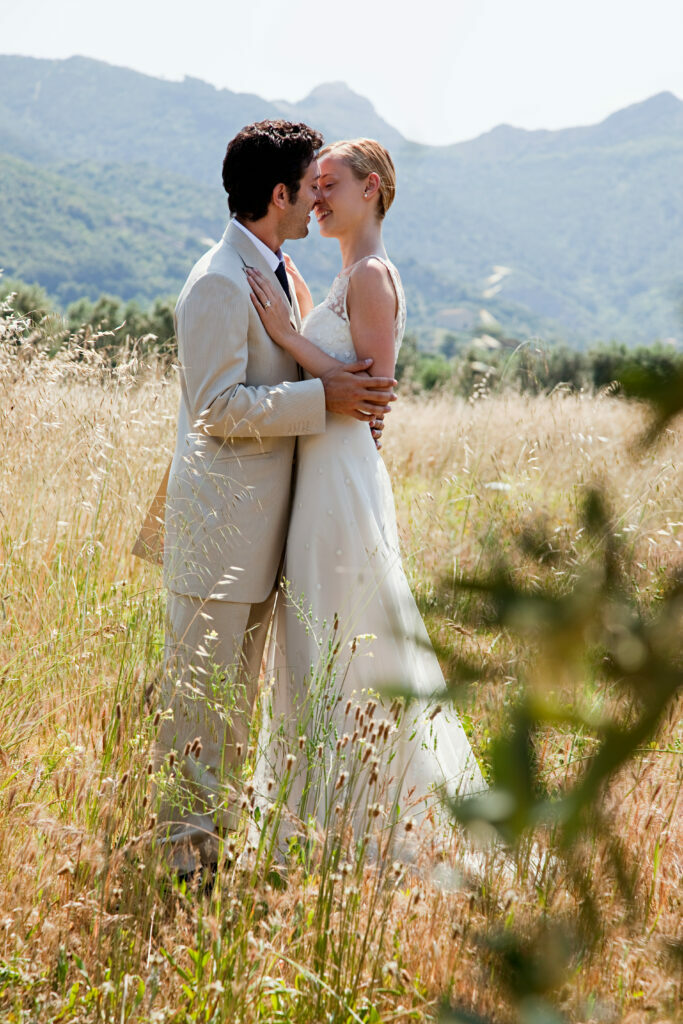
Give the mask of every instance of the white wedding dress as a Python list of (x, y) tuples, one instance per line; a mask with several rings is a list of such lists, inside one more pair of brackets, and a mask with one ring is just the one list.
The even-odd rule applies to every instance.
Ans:
[[(282, 805), (277, 827), (286, 836), (301, 832), (302, 825), (323, 833), (331, 824), (356, 838), (374, 832), (405, 832), (405, 822), (416, 834), (430, 824), (451, 833), (450, 819), (442, 807), (442, 797), (483, 791), (486, 787), (462, 726), (444, 692), (444, 679), (402, 567), (393, 498), (387, 471), (366, 423), (328, 412), (326, 432), (298, 439), (296, 477), (282, 586), (278, 596), (267, 663), (269, 683), (262, 706), (260, 748), (255, 779), (258, 790)], [(306, 316), (301, 333), (330, 355), (344, 362), (356, 361), (346, 305), (347, 286), (357, 264), (338, 274), (326, 299)], [(405, 301), (398, 271), (384, 260), (397, 294), (395, 341), (398, 353), (405, 325)], [(412, 701), (394, 699), (398, 690), (414, 695)]]

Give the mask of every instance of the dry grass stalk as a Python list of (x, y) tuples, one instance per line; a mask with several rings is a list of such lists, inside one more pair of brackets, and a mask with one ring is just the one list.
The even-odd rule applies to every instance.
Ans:
[[(230, 989), (236, 1019), (259, 1021), (277, 1006), (281, 1020), (310, 1020), (310, 993), (323, 991), (309, 975), (317, 954), (308, 916), (317, 907), (316, 877), (292, 876), (284, 892), (262, 886), (247, 899), (236, 867), (227, 869), (210, 902), (164, 891), (161, 866), (145, 862), (150, 744), (159, 721), (149, 701), (161, 658), (162, 606), (158, 570), (131, 557), (131, 544), (172, 449), (177, 397), (175, 382), (134, 365), (112, 372), (90, 350), (44, 359), (38, 351), (4, 345), (0, 373), (0, 488), (2, 568), (0, 643), (0, 854), (5, 882), (0, 893), (0, 1005), (5, 1020), (108, 1019), (135, 1021), (174, 1019), (189, 998), (163, 950), (195, 979), (190, 986), (207, 1021)], [(656, 450), (632, 457), (643, 416), (613, 398), (565, 397), (527, 399), (511, 395), (470, 404), (453, 399), (403, 400), (388, 420), (385, 446), (412, 583), (427, 607), (435, 576), (451, 564), (455, 575), (485, 566), (501, 542), (514, 554), (514, 539), (541, 513), (559, 555), (547, 560), (558, 584), (587, 550), (577, 525), (577, 489), (586, 481), (605, 481), (621, 528), (635, 551), (643, 600), (657, 596), (664, 574), (681, 561), (683, 490), (680, 433), (671, 432)], [(681, 992), (664, 966), (662, 941), (675, 935), (681, 912), (681, 715), (672, 713), (656, 743), (608, 794), (614, 823), (629, 862), (638, 866), (638, 890), (648, 911), (635, 929), (614, 893), (614, 883), (602, 848), (585, 851), (610, 925), (596, 955), (579, 964), (562, 1001), (572, 1021), (669, 1020)], [(380, 913), (382, 928), (371, 928), (354, 995), (357, 1013), (366, 991), (381, 1020), (429, 1019), (442, 997), (505, 1020), (504, 998), (475, 939), (511, 914), (518, 922), (530, 918), (540, 895), (522, 869), (514, 885), (494, 880), (486, 895), (403, 879), (390, 897), (372, 911), (373, 872), (364, 872), (354, 893), (337, 883), (329, 933), (340, 949), (352, 942), (345, 928), (368, 929), (367, 914)], [(505, 712), (506, 688), (483, 681), (462, 709), (474, 743), (484, 753), (489, 731)], [(512, 689), (525, 657), (508, 639), (465, 630), (455, 621), (463, 647), (483, 651)], [(561, 783), (590, 748), (586, 740), (557, 732), (539, 753), (545, 774)], [(569, 916), (576, 910), (568, 880), (551, 871), (542, 895), (550, 911)], [(213, 975), (199, 981), (191, 954), (202, 940)], [(531, 572), (531, 563), (519, 554), (518, 572)]]

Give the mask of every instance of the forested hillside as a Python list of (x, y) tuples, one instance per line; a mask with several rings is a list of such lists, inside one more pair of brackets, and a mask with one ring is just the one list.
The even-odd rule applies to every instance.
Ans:
[[(93, 298), (104, 292), (143, 302), (177, 292), (193, 261), (224, 228), (228, 211), (219, 179), (225, 143), (244, 122), (268, 116), (304, 117), (322, 129), (328, 139), (357, 134), (374, 135), (390, 147), (399, 171), (399, 194), (387, 223), (387, 244), (405, 279), (412, 325), (429, 342), (445, 330), (470, 331), (483, 306), (497, 317), (507, 333), (566, 339), (581, 346), (612, 337), (633, 343), (681, 336), (679, 306), (683, 285), (683, 102), (666, 93), (614, 114), (599, 125), (556, 132), (530, 132), (503, 126), (473, 141), (443, 148), (412, 144), (379, 118), (369, 102), (339, 83), (321, 86), (299, 104), (268, 102), (256, 96), (219, 90), (199, 81), (167, 82), (84, 58), (56, 61), (4, 56), (0, 58), (0, 265), (7, 275), (41, 283), (63, 306), (82, 296)], [(319, 297), (337, 269), (336, 245), (320, 240), (314, 226), (310, 238), (290, 248)], [(493, 267), (502, 265), (511, 271), (492, 285)]]

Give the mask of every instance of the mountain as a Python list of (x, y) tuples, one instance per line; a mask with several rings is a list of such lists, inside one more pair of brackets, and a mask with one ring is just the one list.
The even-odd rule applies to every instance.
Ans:
[[(41, 282), (61, 303), (106, 292), (144, 300), (178, 291), (193, 261), (223, 230), (228, 213), (219, 173), (227, 140), (245, 123), (270, 116), (310, 121), (330, 139), (360, 135), (376, 137), (391, 149), (398, 169), (399, 193), (385, 225), (388, 249), (404, 276), (412, 324), (428, 342), (449, 329), (468, 330), (484, 305), (509, 333), (567, 339), (579, 345), (610, 337), (643, 342), (682, 334), (677, 307), (683, 288), (683, 102), (666, 92), (613, 114), (599, 124), (556, 131), (526, 131), (504, 124), (476, 139), (440, 148), (411, 143), (378, 115), (370, 103), (341, 83), (323, 84), (297, 104), (219, 89), (192, 78), (173, 83), (80, 57), (59, 61), (0, 55), (0, 264), (7, 274)], [(315, 298), (320, 297), (339, 266), (336, 244), (319, 238), (314, 227), (310, 238), (289, 248), (310, 281)], [(486, 285), (495, 264), (512, 271), (495, 283)]]
[(406, 142), (400, 133), (379, 117), (369, 101), (351, 90), (342, 81), (318, 86), (303, 101), (293, 104), (278, 100), (276, 105), (281, 115), (290, 120), (302, 120), (313, 125), (323, 125), (327, 141), (363, 136), (377, 139), (390, 150)]
[(309, 117), (316, 126), (322, 125), (329, 140), (343, 134), (370, 134), (389, 145), (403, 141), (400, 135), (376, 115), (370, 103), (340, 83), (318, 88), (300, 103), (270, 102), (251, 94), (234, 93), (188, 77), (181, 82), (166, 81), (80, 56), (60, 61), (0, 55), (0, 136), (3, 151), (43, 164), (46, 160), (147, 163), (193, 180), (220, 185), (220, 170), (227, 142), (244, 124), (260, 119), (282, 117), (299, 120)]
[(576, 149), (610, 147), (659, 137), (668, 141), (674, 136), (683, 137), (683, 102), (670, 92), (664, 92), (610, 115), (599, 124), (556, 130), (526, 130), (503, 124), (473, 140), (444, 147), (459, 158), (479, 160), (508, 160), (522, 156), (546, 154), (551, 155)]
[(8, 212), (0, 229), (2, 264), (10, 276), (38, 282), (64, 305), (86, 295), (92, 299), (104, 292), (149, 301), (158, 295), (177, 293), (194, 260), (223, 229), (226, 208), (210, 188), (142, 166), (81, 164), (68, 165), (59, 172), (44, 169), (10, 156), (0, 154), (0, 207)]

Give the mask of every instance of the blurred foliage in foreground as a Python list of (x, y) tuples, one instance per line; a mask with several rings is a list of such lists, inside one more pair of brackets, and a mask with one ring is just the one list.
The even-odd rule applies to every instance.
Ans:
[[(438, 602), (441, 616), (452, 621), (457, 593), (460, 624), (503, 630), (520, 639), (533, 653), (517, 700), (510, 709), (504, 728), (490, 743), (491, 787), (485, 794), (458, 802), (452, 809), (457, 820), (469, 829), (495, 835), (513, 849), (526, 851), (531, 872), (536, 872), (539, 895), (550, 860), (562, 861), (578, 902), (579, 914), (565, 917), (540, 903), (536, 919), (519, 925), (509, 920), (481, 936), (482, 954), (489, 957), (494, 974), (503, 981), (519, 1024), (557, 1024), (565, 1019), (558, 1010), (558, 992), (584, 957), (596, 952), (609, 925), (599, 891), (605, 870), (613, 881), (615, 903), (628, 927), (642, 926), (651, 912), (656, 864), (650, 886), (642, 886), (641, 866), (625, 856), (624, 837), (614, 832), (607, 795), (612, 784), (655, 740), (683, 688), (683, 565), (668, 568), (668, 580), (657, 602), (644, 608), (632, 576), (629, 551), (601, 489), (591, 486), (584, 494), (583, 527), (592, 544), (592, 555), (562, 587), (540, 582), (542, 575), (520, 581), (513, 568), (503, 562), (486, 575), (460, 579), (455, 586), (452, 575), (442, 578)], [(656, 368), (630, 365), (619, 383), (626, 397), (649, 402), (652, 420), (640, 445), (651, 445), (683, 407), (683, 373), (680, 366), (670, 378), (663, 378)], [(567, 729), (588, 740), (590, 751), (573, 777), (551, 789), (538, 772), (537, 750), (548, 731)], [(450, 684), (455, 688), (488, 674), (485, 661), (451, 656)], [(542, 566), (552, 559), (552, 543), (538, 530), (521, 537), (521, 546)], [(613, 699), (599, 711), (586, 705), (587, 682), (597, 674), (604, 679)], [(680, 937), (671, 936), (663, 943), (662, 958), (668, 961), (671, 978), (680, 976), (683, 948)], [(441, 1020), (469, 1024), (485, 1019), (448, 1008)], [(667, 842), (667, 828), (662, 829), (661, 845)]]

